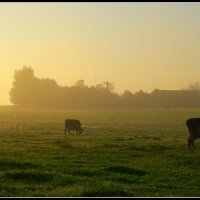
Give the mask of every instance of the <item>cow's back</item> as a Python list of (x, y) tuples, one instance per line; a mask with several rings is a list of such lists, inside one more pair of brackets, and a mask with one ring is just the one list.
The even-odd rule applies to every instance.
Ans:
[(69, 129), (81, 129), (81, 124), (79, 120), (75, 119), (66, 119), (65, 122), (65, 127)]
[(190, 133), (190, 137), (197, 138), (199, 138), (200, 136), (200, 118), (191, 118), (187, 120), (186, 123), (187, 126)]
[(191, 146), (193, 151), (195, 147), (194, 143), (195, 139), (200, 138), (200, 118), (191, 118), (187, 120), (186, 123), (187, 126), (189, 131), (190, 135), (188, 138), (188, 148), (191, 149)]
[(200, 118), (191, 118), (187, 120), (186, 123), (186, 124), (188, 128), (193, 129), (199, 126), (200, 124)]

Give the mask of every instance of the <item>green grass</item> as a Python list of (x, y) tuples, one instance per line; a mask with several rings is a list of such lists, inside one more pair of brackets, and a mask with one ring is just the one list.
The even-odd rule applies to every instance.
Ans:
[[(200, 117), (200, 109), (135, 109), (129, 110), (124, 109), (118, 110), (114, 109), (106, 110), (37, 110), (8, 107), (0, 107), (0, 197), (6, 197), (106, 197), (195, 197), (200, 196), (200, 139), (195, 141), (196, 149), (194, 152), (188, 150), (187, 145), (187, 138), (189, 134), (185, 122), (188, 117)], [(74, 132), (64, 135), (64, 118), (77, 118), (81, 120), (84, 130), (83, 134), (79, 135)]]

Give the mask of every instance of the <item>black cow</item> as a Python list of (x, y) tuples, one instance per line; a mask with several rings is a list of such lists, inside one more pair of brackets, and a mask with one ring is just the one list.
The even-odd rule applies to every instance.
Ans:
[(191, 149), (191, 145), (193, 150), (194, 150), (194, 143), (195, 139), (199, 138), (200, 136), (200, 118), (191, 118), (187, 120), (186, 123), (187, 126), (189, 131), (190, 135), (188, 139), (188, 148)]
[(83, 130), (81, 127), (81, 124), (79, 120), (75, 119), (66, 119), (65, 122), (65, 135), (66, 133), (67, 129), (69, 134), (70, 132), (70, 130), (75, 130), (77, 134), (78, 131), (80, 134), (81, 134)]

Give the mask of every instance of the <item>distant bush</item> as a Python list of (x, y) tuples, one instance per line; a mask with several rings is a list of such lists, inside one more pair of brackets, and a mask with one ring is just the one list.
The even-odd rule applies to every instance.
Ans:
[(114, 92), (114, 84), (110, 82), (104, 82), (90, 87), (85, 84), (84, 80), (78, 80), (73, 86), (69, 87), (66, 86), (64, 87), (58, 85), (55, 80), (47, 78), (46, 79), (42, 79), (35, 77), (32, 68), (24, 66), (21, 70), (16, 70), (14, 76), (13, 86), (9, 92), (11, 102), (15, 105), (34, 107), (61, 108), (123, 108), (146, 107), (160, 107), (164, 108), (179, 107), (200, 107), (200, 90), (194, 89), (199, 85), (191, 87), (187, 90), (164, 90), (154, 89), (151, 93), (147, 93), (142, 90), (136, 92), (133, 94), (130, 90), (125, 90), (123, 94), (119, 95), (118, 93)]

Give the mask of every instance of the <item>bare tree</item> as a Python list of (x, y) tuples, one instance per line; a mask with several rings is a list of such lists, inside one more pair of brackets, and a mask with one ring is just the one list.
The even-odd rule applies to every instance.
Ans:
[(75, 86), (76, 86), (81, 88), (86, 87), (84, 80), (78, 80), (77, 82), (76, 80)]
[(110, 82), (106, 81), (102, 84), (104, 84), (106, 89), (110, 91), (113, 91), (114, 89), (114, 84)]

